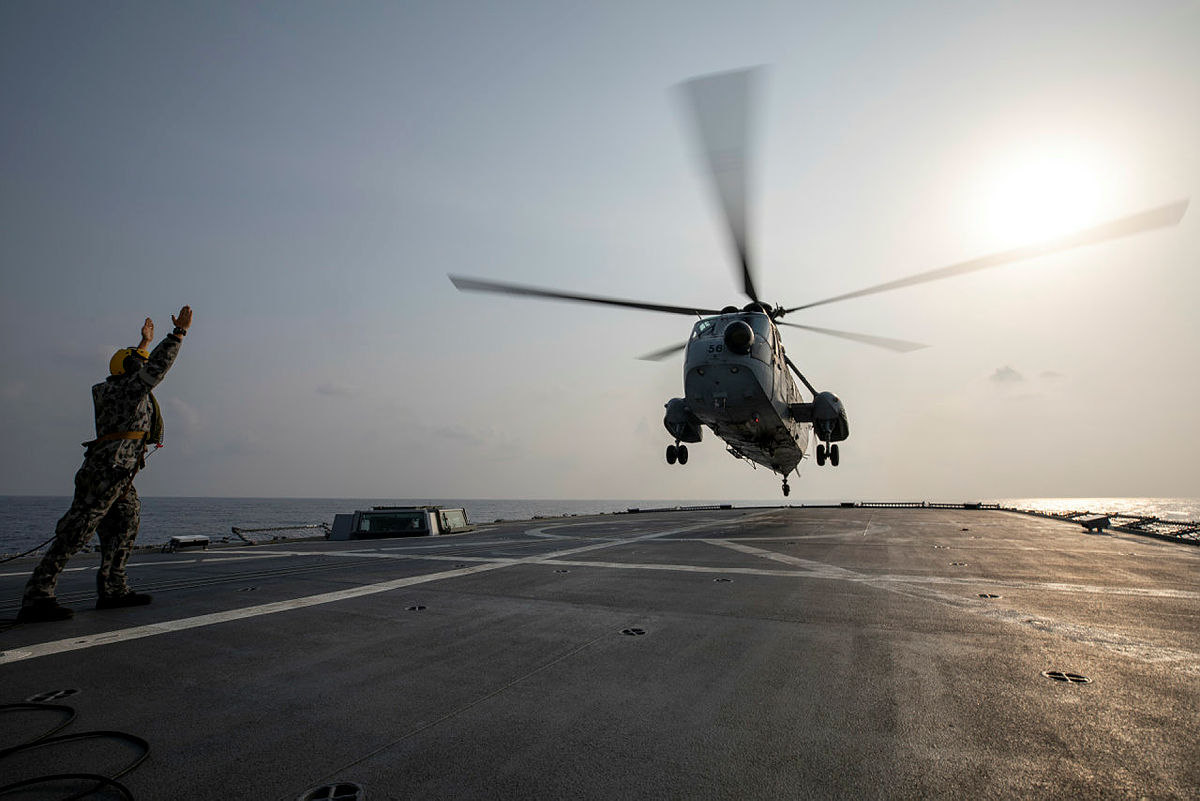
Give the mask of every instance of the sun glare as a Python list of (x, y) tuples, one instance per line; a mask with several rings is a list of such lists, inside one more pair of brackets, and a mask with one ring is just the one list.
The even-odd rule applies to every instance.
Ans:
[(1097, 165), (1080, 154), (1068, 152), (1058, 153), (1043, 152), (1036, 154), (1026, 154), (1000, 170), (991, 188), (986, 213), (992, 235), (1000, 241), (1017, 245), (1050, 239), (1102, 222), (1099, 218), (1104, 187)]

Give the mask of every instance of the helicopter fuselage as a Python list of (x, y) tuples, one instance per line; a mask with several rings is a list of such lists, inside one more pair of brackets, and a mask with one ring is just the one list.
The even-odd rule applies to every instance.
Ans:
[[(796, 306), (764, 303), (757, 290), (747, 224), (748, 125), (754, 70), (738, 70), (691, 79), (683, 84), (702, 155), (734, 251), (742, 293), (752, 302), (744, 307), (703, 308), (573, 292), (452, 275), (451, 280), (458, 289), (634, 309), (699, 318), (688, 341), (657, 350), (640, 358), (656, 362), (685, 350), (684, 397), (668, 400), (663, 424), (675, 441), (664, 449), (667, 464), (688, 464), (688, 443), (700, 442), (705, 425), (727, 444), (730, 453), (781, 474), (783, 495), (789, 494), (788, 475), (799, 466), (812, 439), (816, 439), (815, 462), (838, 467), (841, 443), (850, 435), (846, 407), (833, 391), (818, 390), (784, 352), (778, 329), (779, 324), (904, 353), (926, 347), (918, 343), (785, 321), (781, 318), (815, 307), (946, 278), (1179, 223), (1189, 203), (1186, 199), (1032, 245), (1017, 247), (981, 258), (927, 271)], [(793, 375), (812, 397), (803, 401)]]
[(684, 399), (674, 399), (668, 406), (667, 429), (679, 439), (698, 441), (698, 426), (693, 438), (671, 420), (672, 403), (677, 416), (687, 412), (725, 441), (734, 455), (750, 460), (786, 477), (802, 460), (809, 443), (812, 424), (795, 420), (789, 409), (803, 400), (786, 364), (778, 330), (768, 315), (760, 312), (741, 311), (702, 319), (696, 323), (686, 348), (684, 367)]

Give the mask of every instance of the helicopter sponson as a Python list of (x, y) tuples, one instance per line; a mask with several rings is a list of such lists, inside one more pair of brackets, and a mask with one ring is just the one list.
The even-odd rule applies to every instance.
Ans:
[(664, 418), (664, 425), (667, 431), (678, 441), (690, 443), (699, 443), (702, 438), (702, 422), (692, 411), (684, 398), (673, 398), (665, 404), (666, 412)]
[(795, 421), (813, 423), (814, 432), (819, 440), (825, 442), (841, 442), (849, 437), (848, 417), (844, 405), (833, 392), (824, 391), (816, 394), (812, 403), (790, 404), (789, 409)]

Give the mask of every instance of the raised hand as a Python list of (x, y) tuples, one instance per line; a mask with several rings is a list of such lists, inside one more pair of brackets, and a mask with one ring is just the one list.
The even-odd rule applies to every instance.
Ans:
[(144, 350), (153, 340), (155, 327), (151, 318), (147, 317), (141, 329), (141, 341), (138, 347), (139, 350)]
[(187, 330), (192, 322), (192, 311), (190, 306), (184, 305), (177, 316), (172, 316), (172, 321), (174, 325), (182, 329)]

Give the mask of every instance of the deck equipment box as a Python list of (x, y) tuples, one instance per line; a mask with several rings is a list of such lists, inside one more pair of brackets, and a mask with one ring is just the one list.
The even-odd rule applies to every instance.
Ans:
[(464, 508), (449, 509), (438, 506), (378, 506), (364, 511), (335, 515), (332, 529), (328, 538), (332, 540), (346, 540), (422, 536), (433, 536), (467, 531), (471, 530)]

